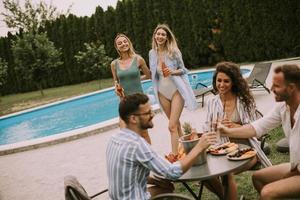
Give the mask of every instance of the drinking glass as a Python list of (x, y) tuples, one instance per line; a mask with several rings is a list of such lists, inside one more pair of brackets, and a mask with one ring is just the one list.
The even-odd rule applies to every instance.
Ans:
[(221, 143), (220, 134), (218, 130), (217, 132), (217, 121), (213, 121), (211, 122), (206, 122), (202, 125), (202, 129), (204, 134), (207, 133), (212, 132), (216, 133), (217, 139), (217, 143), (214, 145), (217, 145)]

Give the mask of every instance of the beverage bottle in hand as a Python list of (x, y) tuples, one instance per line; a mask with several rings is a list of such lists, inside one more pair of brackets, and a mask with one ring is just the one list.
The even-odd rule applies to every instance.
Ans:
[(120, 97), (124, 97), (125, 95), (124, 94), (124, 90), (120, 84), (118, 83), (116, 86), (117, 90), (120, 95)]
[(162, 72), (164, 77), (166, 77), (170, 74), (167, 72), (168, 67), (166, 66), (165, 62), (162, 62)]

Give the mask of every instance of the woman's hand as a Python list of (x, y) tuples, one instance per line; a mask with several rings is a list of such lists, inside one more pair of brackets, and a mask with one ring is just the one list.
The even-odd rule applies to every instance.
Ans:
[(230, 120), (226, 118), (222, 120), (221, 123), (221, 124), (225, 126), (225, 127), (232, 128), (240, 127), (242, 125), (233, 122)]
[(162, 70), (162, 72), (164, 77), (168, 77), (168, 76), (172, 75), (172, 71), (167, 67), (163, 67)]
[(119, 83), (116, 83), (115, 86), (115, 91), (116, 95), (120, 97), (121, 98), (125, 96), (124, 94), (124, 90)]

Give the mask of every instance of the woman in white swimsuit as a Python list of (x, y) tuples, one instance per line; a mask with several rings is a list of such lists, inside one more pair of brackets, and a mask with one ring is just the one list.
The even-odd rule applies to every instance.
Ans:
[(178, 48), (175, 37), (167, 25), (161, 24), (155, 28), (152, 38), (152, 48), (149, 53), (149, 62), (153, 84), (154, 92), (159, 102), (161, 107), (169, 120), (168, 128), (171, 134), (172, 153), (177, 154), (178, 150), (178, 139), (182, 134), (181, 126), (179, 119), (183, 109), (184, 105), (190, 110), (195, 110), (197, 107), (197, 103), (193, 92), (188, 80), (188, 76), (187, 75), (188, 71), (185, 67), (182, 58), (180, 50)]

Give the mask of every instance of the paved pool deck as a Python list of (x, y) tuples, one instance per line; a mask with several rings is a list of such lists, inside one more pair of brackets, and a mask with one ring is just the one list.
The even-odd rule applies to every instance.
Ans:
[[(117, 127), (106, 132), (75, 140), (46, 147), (18, 153), (0, 156), (0, 200), (64, 200), (63, 180), (65, 175), (73, 175), (77, 177), (89, 194), (93, 194), (107, 187), (107, 182), (105, 156), (105, 151), (107, 143), (110, 137), (118, 131)], [(152, 142), (152, 146), (161, 154), (167, 154), (170, 150), (170, 139), (167, 126), (168, 123), (166, 118), (162, 113), (158, 113), (154, 118), (154, 128), (149, 131)], [(253, 93), (259, 110), (265, 115), (275, 105), (273, 94), (268, 94), (265, 90), (253, 91)], [(181, 122), (189, 121), (194, 127), (199, 128), (200, 123), (204, 121), (206, 105), (204, 108), (199, 107), (197, 110), (192, 112), (184, 110), (181, 117)], [(281, 61), (273, 62), (272, 68), (284, 63), (293, 63), (300, 64), (300, 60), (294, 60), (290, 61)], [(272, 69), (271, 70), (267, 80), (267, 86), (270, 88), (271, 83)], [(107, 194), (93, 199), (108, 199)], [(205, 97), (205, 102), (213, 96), (209, 95)]]

